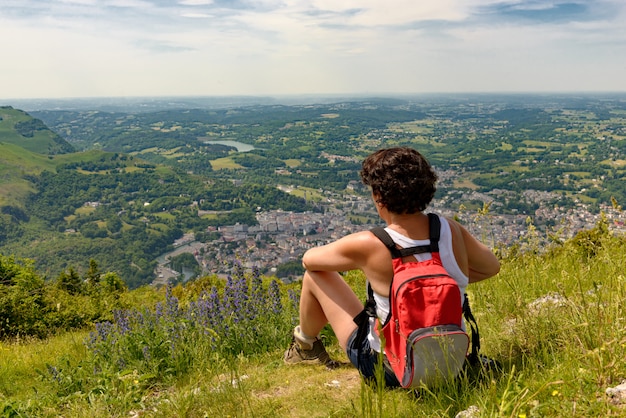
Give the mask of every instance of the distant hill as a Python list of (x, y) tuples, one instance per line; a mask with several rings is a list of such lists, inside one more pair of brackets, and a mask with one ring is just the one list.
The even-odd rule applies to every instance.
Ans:
[(34, 118), (25, 112), (11, 107), (3, 106), (0, 110), (0, 207), (9, 206), (22, 207), (28, 193), (34, 191), (33, 186), (25, 177), (30, 175), (37, 174), (44, 170), (54, 170), (55, 164), (52, 155), (61, 153), (74, 151), (73, 147), (66, 141), (47, 127), (41, 120)]
[(24, 177), (31, 174), (37, 174), (44, 170), (54, 170), (55, 162), (46, 156), (29, 151), (17, 145), (10, 143), (2, 142), (4, 137), (0, 133), (0, 207), (11, 205), (12, 206), (23, 206), (23, 203), (28, 193), (34, 190), (32, 184)]
[(41, 120), (34, 118), (26, 112), (8, 106), (0, 107), (0, 143), (5, 143), (14, 144), (32, 152), (47, 155), (53, 155), (70, 153), (75, 151), (74, 147), (61, 137), (46, 126)]
[(75, 152), (74, 147), (61, 137), (50, 129), (39, 119), (33, 117), (24, 111), (8, 106), (1, 106), (0, 111), (0, 207), (9, 206), (22, 207), (29, 192), (35, 191), (27, 176), (36, 175), (45, 170), (54, 171), (58, 161), (54, 157)]
[[(129, 239), (125, 233), (130, 229), (141, 232), (132, 219), (125, 223), (108, 211), (109, 206), (103, 204), (99, 212), (95, 208), (101, 203), (113, 203), (126, 184), (134, 184), (137, 176), (142, 187), (152, 190), (156, 187), (144, 185), (147, 180), (159, 186), (160, 175), (172, 176), (171, 169), (161, 170), (139, 158), (97, 150), (76, 152), (70, 144), (48, 128), (42, 121), (11, 107), (1, 107), (0, 112), (0, 253), (37, 260), (37, 266), (54, 278), (68, 266), (79, 266), (94, 257), (107, 270), (119, 272), (131, 282), (142, 282), (153, 270), (152, 261), (171, 242), (181, 234), (178, 229), (162, 227), (153, 233), (155, 240), (163, 240), (153, 248), (148, 244), (150, 254), (144, 255), (142, 246), (134, 256), (133, 271), (139, 270), (137, 279), (129, 271), (131, 263), (125, 256), (129, 247), (138, 247), (127, 243), (121, 245), (117, 239)], [(102, 236), (107, 227), (116, 231)], [(85, 202), (99, 202), (85, 209)], [(141, 241), (145, 244), (151, 238), (143, 235)], [(79, 223), (71, 223), (79, 218)], [(109, 193), (111, 187), (116, 189)]]

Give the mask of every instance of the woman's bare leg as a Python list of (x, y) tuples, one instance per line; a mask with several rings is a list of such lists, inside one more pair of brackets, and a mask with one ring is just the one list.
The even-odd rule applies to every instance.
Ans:
[(352, 319), (363, 309), (363, 305), (354, 292), (337, 272), (311, 272), (307, 271), (304, 275), (300, 300), (300, 329), (305, 335), (316, 336), (328, 322), (331, 326), (341, 347), (345, 350), (348, 339), (357, 326)]

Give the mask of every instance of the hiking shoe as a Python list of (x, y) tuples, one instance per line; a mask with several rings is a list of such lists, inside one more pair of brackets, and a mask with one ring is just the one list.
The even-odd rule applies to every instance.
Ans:
[(480, 364), (483, 370), (487, 371), (498, 372), (502, 371), (502, 366), (497, 360), (489, 358), (488, 357), (481, 354), (479, 354), (479, 358)]
[(300, 342), (294, 337), (293, 337), (289, 348), (285, 351), (284, 358), (284, 362), (287, 364), (296, 364), (300, 363), (307, 364), (314, 364), (325, 365), (327, 368), (332, 369), (338, 367), (338, 363), (330, 358), (320, 339), (316, 338), (311, 348), (309, 349), (305, 349), (304, 344)]
[(496, 360), (488, 357), (482, 354), (477, 355), (479, 356), (468, 356), (466, 360), (465, 366), (479, 372), (483, 372), (502, 373), (503, 369), (502, 365)]

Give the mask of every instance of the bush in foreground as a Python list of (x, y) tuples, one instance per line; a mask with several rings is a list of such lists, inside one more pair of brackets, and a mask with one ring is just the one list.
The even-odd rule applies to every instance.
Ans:
[(98, 323), (86, 342), (89, 356), (79, 364), (74, 366), (68, 361), (48, 368), (41, 376), (54, 384), (60, 400), (82, 396), (90, 402), (99, 397), (125, 400), (121, 406), (118, 401), (111, 404), (124, 409), (139, 403), (143, 392), (172, 382), (197, 369), (217, 369), (227, 365), (239, 356), (252, 356), (274, 350), (287, 344), (297, 309), (297, 299), (292, 293), (284, 294), (275, 279), (265, 285), (257, 271), (247, 274), (238, 266), (220, 291), (217, 285), (182, 304), (174, 294), (171, 286), (167, 286), (164, 301), (151, 308), (121, 310), (115, 311), (113, 320)]

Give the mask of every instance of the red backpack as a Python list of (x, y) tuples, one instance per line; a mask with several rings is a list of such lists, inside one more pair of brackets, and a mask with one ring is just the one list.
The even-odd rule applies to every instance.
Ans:
[[(479, 344), (478, 327), (470, 310), (467, 295), (463, 304), (460, 289), (456, 281), (450, 277), (442, 265), (439, 253), (440, 221), (436, 214), (429, 214), (430, 245), (399, 249), (384, 228), (378, 227), (371, 230), (388, 248), (392, 254), (394, 274), (390, 290), (390, 314), (381, 326), (384, 339), (384, 351), (389, 363), (401, 385), (406, 388), (413, 388), (457, 377), (467, 358), (473, 363), (478, 357)], [(363, 314), (376, 317), (375, 303), (372, 290), (368, 283), (368, 300)], [(463, 315), (470, 324), (472, 332), (472, 352), (468, 357), (469, 337), (462, 327)], [(432, 258), (424, 261), (418, 261), (412, 255), (431, 252)], [(413, 261), (403, 261), (403, 257), (411, 256)]]

